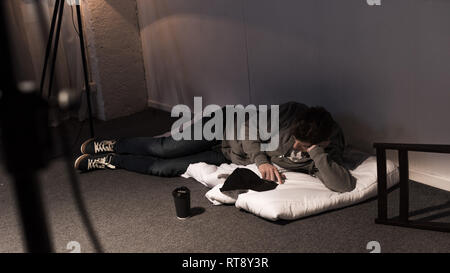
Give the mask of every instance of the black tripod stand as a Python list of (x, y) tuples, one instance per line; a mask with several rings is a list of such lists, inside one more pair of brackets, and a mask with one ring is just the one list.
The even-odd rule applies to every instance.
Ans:
[[(40, 86), (41, 97), (43, 95), (46, 76), (50, 54), (52, 56), (52, 60), (50, 70), (50, 74), (47, 97), (50, 98), (52, 94), (53, 83), (57, 56), (60, 36), (62, 21), (64, 13), (65, 0), (56, 0), (53, 14), (51, 24), (50, 32), (47, 45), (44, 64)], [(89, 120), (91, 138), (95, 135), (94, 131), (91, 101), (91, 87), (90, 89), (88, 70), (87, 61), (84, 38), (80, 4), (76, 5), (76, 9), (78, 25), (78, 29), (84, 76), (85, 86), (87, 99)], [(54, 38), (54, 44), (52, 43)]]

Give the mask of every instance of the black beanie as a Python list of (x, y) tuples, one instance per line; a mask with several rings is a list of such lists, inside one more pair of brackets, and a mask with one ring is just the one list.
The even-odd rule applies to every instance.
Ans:
[(237, 168), (231, 173), (225, 181), (224, 184), (220, 190), (221, 192), (237, 190), (253, 190), (258, 192), (272, 190), (274, 189), (279, 185), (275, 182), (271, 181), (262, 179), (256, 174), (252, 171), (248, 169), (244, 168)]

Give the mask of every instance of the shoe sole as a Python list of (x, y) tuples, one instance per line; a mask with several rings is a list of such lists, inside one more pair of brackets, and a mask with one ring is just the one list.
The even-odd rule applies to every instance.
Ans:
[(84, 154), (88, 154), (85, 149), (86, 149), (87, 144), (89, 144), (92, 140), (93, 142), (94, 138), (91, 138), (87, 140), (81, 145), (81, 153)]
[(78, 170), (79, 170), (79, 166), (81, 161), (86, 158), (89, 157), (89, 154), (84, 154), (77, 158), (74, 164), (74, 168)]

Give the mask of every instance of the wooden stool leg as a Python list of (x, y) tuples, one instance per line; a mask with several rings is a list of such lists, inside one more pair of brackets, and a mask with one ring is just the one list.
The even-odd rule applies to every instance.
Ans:
[(377, 168), (378, 188), (377, 186), (378, 192), (378, 220), (384, 221), (387, 220), (387, 193), (386, 170), (386, 151), (383, 149), (378, 149), (378, 147), (376, 152), (377, 156)]
[(406, 222), (409, 220), (409, 183), (408, 150), (399, 150), (398, 153), (399, 164), (400, 184), (400, 220)]

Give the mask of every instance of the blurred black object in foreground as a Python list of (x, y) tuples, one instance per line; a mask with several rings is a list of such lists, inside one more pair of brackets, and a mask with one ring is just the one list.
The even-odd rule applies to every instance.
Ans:
[(32, 84), (25, 83), (18, 87), (13, 72), (13, 63), (9, 46), (6, 19), (4, 11), (4, 3), (0, 3), (0, 40), (4, 42), (0, 43), (1, 67), (0, 104), (0, 120), (4, 157), (7, 170), (11, 173), (14, 179), (16, 197), (20, 211), (28, 252), (52, 252), (52, 244), (50, 240), (45, 213), (41, 200), (39, 184), (36, 175), (39, 170), (44, 168), (48, 161), (46, 157), (49, 153), (50, 145), (49, 138), (47, 105), (38, 95)]
[[(35, 253), (46, 253), (53, 252), (53, 249), (44, 208), (41, 196), (40, 184), (37, 178), (37, 173), (48, 165), (52, 148), (51, 134), (48, 125), (48, 117), (49, 107), (59, 107), (66, 111), (79, 104), (79, 95), (65, 90), (59, 92), (57, 102), (51, 102), (52, 106), (40, 96), (36, 86), (33, 82), (22, 82), (18, 84), (14, 72), (14, 67), (9, 40), (4, 2), (0, 2), (0, 41), (4, 41), (0, 45), (1, 74), (0, 91), (0, 124), (3, 158), (7, 171), (13, 176), (16, 198), (20, 213), (26, 244), (27, 251)], [(76, 174), (72, 167), (70, 146), (68, 146), (66, 129), (63, 125), (59, 127), (70, 180), (75, 199), (83, 221), (87, 229), (95, 248), (98, 252), (102, 251), (87, 213), (81, 194)]]

